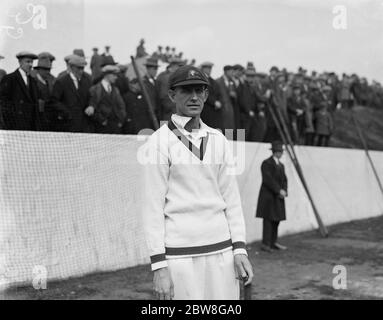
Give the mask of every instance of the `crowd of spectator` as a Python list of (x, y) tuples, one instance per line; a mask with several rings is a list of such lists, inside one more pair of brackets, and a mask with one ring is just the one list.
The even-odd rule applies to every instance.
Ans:
[[(182, 52), (177, 53), (175, 48), (158, 46), (157, 51), (150, 55), (146, 52), (143, 38), (137, 48), (136, 57), (144, 60), (145, 72), (141, 80), (150, 100), (145, 99), (142, 85), (137, 77), (127, 77), (127, 65), (117, 64), (110, 52), (110, 47), (106, 45), (104, 53), (99, 54), (98, 48), (93, 48), (93, 53), (90, 63), (91, 75), (83, 70), (87, 64), (83, 49), (76, 49), (64, 59), (68, 68), (55, 77), (50, 73), (55, 58), (50, 52), (43, 52), (37, 55), (28, 51), (20, 52), (17, 56), (20, 67), (14, 72), (8, 74), (0, 68), (0, 127), (4, 130), (26, 130), (121, 134), (138, 134), (142, 129), (154, 128), (153, 119), (149, 110), (150, 103), (159, 122), (168, 121), (176, 108), (168, 96), (168, 81), (171, 74), (181, 66), (187, 64), (195, 65), (196, 61), (184, 59)], [(369, 83), (366, 79), (355, 74), (338, 76), (335, 72), (318, 73), (313, 70), (310, 74), (301, 66), (295, 73), (273, 66), (268, 73), (257, 72), (253, 63), (228, 65), (224, 66), (222, 76), (217, 79), (211, 77), (214, 64), (210, 62), (204, 62), (197, 65), (209, 78), (209, 94), (201, 118), (208, 125), (223, 131), (227, 129), (245, 129), (246, 141), (269, 142), (280, 139), (279, 132), (270, 110), (276, 110), (285, 123), (295, 144), (327, 146), (334, 129), (333, 113), (342, 108), (349, 109), (355, 105), (359, 105), (382, 109), (383, 105), (383, 89), (380, 83), (373, 81)], [(160, 62), (167, 65), (166, 70), (157, 75)]]

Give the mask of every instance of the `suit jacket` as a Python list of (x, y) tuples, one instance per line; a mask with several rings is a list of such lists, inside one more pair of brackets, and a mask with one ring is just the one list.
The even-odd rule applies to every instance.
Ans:
[(130, 126), (125, 129), (125, 133), (130, 134), (138, 134), (141, 130), (146, 129), (154, 129), (153, 123), (150, 115), (148, 106), (142, 94), (143, 93), (134, 93), (130, 91), (123, 96), (127, 109), (128, 114), (131, 121)]
[(223, 131), (224, 130), (223, 117), (223, 108), (219, 109), (215, 109), (215, 102), (218, 101), (222, 104), (221, 91), (219, 86), (217, 82), (213, 78), (209, 77), (209, 92), (207, 100), (204, 105), (201, 115), (201, 119), (209, 126), (213, 128), (219, 129)]
[(77, 90), (75, 85), (69, 74), (67, 74), (57, 79), (53, 87), (53, 92), (51, 97), (52, 105), (56, 112), (57, 116), (56, 115), (57, 120), (64, 122), (63, 130), (70, 132), (94, 132), (93, 127), (89, 118), (84, 112), (89, 104), (89, 90), (91, 86), (91, 81), (90, 77), (84, 74), (79, 82), (79, 86)]
[(230, 91), (231, 91), (235, 90), (234, 85), (233, 83), (232, 87), (227, 87), (224, 80), (223, 76), (216, 80), (220, 89), (221, 97), (222, 97), (223, 109), (222, 111), (223, 115), (223, 125), (225, 129), (234, 129), (236, 128), (235, 123), (236, 125), (235, 116), (235, 110), (234, 100), (230, 95)]
[(18, 69), (14, 72), (4, 76), (0, 84), (0, 100), (2, 119), (2, 126), (4, 129), (15, 130), (37, 130), (37, 123), (36, 123), (38, 108), (38, 100), (40, 95), (36, 81), (36, 80), (29, 75), (28, 77), (29, 81), (29, 89), (26, 85)]
[(272, 156), (264, 161), (261, 166), (262, 178), (262, 183), (259, 195), (256, 213), (256, 217), (262, 218), (274, 221), (281, 221), (286, 219), (285, 206), (285, 201), (279, 197), (280, 190), (282, 189), (287, 192), (287, 179), (285, 172), (284, 166), (281, 162), (278, 166)]
[[(117, 87), (112, 86), (112, 90), (110, 94), (106, 92), (101, 82), (90, 88), (90, 95), (89, 104), (95, 108), (95, 114), (91, 117), (96, 123), (96, 132), (105, 133), (119, 133), (117, 128), (121, 128), (125, 121), (126, 117), (126, 109), (125, 104), (119, 91)], [(106, 122), (106, 124), (102, 124)]]

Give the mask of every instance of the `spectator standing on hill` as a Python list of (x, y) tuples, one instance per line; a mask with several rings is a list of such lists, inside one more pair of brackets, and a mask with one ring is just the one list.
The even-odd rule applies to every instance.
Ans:
[(331, 115), (329, 111), (328, 110), (328, 105), (324, 102), (321, 106), (319, 110), (315, 113), (315, 131), (316, 135), (315, 139), (315, 143), (317, 146), (321, 146), (328, 147), (330, 137), (333, 131), (333, 120)]

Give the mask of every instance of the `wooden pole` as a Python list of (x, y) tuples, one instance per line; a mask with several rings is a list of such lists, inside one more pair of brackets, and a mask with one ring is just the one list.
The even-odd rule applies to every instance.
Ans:
[(361, 141), (367, 157), (372, 168), (374, 174), (379, 186), (380, 190), (383, 196), (383, 187), (381, 181), (377, 172), (374, 164), (370, 156), (367, 142), (366, 141), (365, 137), (355, 117), (353, 111), (351, 111), (351, 116), (353, 120), (355, 126), (357, 130), (359, 137)]
[[(309, 189), (298, 159), (286, 124), (284, 120), (283, 116), (278, 107), (274, 108), (278, 111), (274, 112), (273, 108), (272, 103), (269, 103), (269, 110), (276, 125), (280, 135), (283, 140), (289, 155), (297, 172), (311, 204), (318, 224), (320, 233), (324, 237), (328, 237), (328, 231), (322, 220), (316, 207), (313, 198)], [(291, 151), (287, 148), (290, 147)]]
[(149, 111), (149, 114), (151, 118), (155, 130), (159, 129), (159, 123), (154, 111), (154, 108), (151, 101), (148, 93), (138, 69), (136, 62), (133, 56), (131, 56), (131, 58), (132, 64), (138, 80), (144, 97), (147, 103)]

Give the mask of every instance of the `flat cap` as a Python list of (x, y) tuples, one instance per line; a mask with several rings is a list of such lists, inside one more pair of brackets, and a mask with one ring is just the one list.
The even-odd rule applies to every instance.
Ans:
[(274, 71), (279, 72), (279, 71), (278, 67), (274, 66), (273, 65), (270, 69), (270, 72)]
[(39, 59), (37, 64), (38, 65), (33, 68), (36, 69), (41, 69), (50, 70), (52, 66), (51, 62), (49, 61), (51, 60), (45, 59)]
[(40, 52), (42, 53), (38, 54), (38, 59), (49, 59), (51, 62), (55, 60), (56, 59), (55, 56), (54, 57), (51, 53), (47, 52)]
[(225, 65), (223, 69), (224, 71), (233, 70), (233, 66), (229, 65)]
[(168, 61), (170, 66), (171, 65), (176, 64), (180, 66), (184, 66), (185, 65), (185, 61), (178, 57), (171, 57)]
[(204, 62), (200, 64), (200, 68), (207, 67), (212, 67), (215, 65), (211, 62), (208, 61)]
[(233, 65), (233, 69), (236, 70), (240, 70), (241, 71), (245, 69), (242, 65), (238, 64), (234, 64), (236, 65)]
[(38, 59), (38, 56), (35, 54), (28, 51), (21, 51), (23, 52), (19, 52), (16, 56), (17, 59), (28, 58), (34, 59), (32, 60)]
[(245, 71), (245, 75), (248, 76), (256, 76), (257, 74), (255, 69), (253, 68), (247, 68)]
[(105, 66), (104, 66), (101, 70), (103, 74), (118, 74), (120, 72), (120, 68), (118, 66), (112, 65), (107, 65)]
[(78, 55), (73, 54), (70, 54), (66, 56), (65, 55), (64, 60), (67, 64), (68, 63), (70, 59)]
[(209, 85), (209, 81), (205, 74), (199, 69), (193, 66), (189, 65), (185, 65), (176, 70), (175, 72), (170, 75), (169, 82), (169, 88), (173, 88), (179, 86), (194, 85), (198, 84), (205, 85)]
[(145, 66), (150, 67), (159, 67), (158, 62), (158, 60), (154, 58), (148, 58), (145, 63)]
[(85, 67), (87, 64), (85, 58), (75, 55), (69, 59), (68, 63), (73, 66), (81, 67)]

